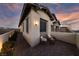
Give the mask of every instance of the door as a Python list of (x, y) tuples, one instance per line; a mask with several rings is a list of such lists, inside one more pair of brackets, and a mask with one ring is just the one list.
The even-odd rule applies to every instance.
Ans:
[(41, 18), (40, 19), (40, 32), (46, 32), (47, 22), (47, 21)]

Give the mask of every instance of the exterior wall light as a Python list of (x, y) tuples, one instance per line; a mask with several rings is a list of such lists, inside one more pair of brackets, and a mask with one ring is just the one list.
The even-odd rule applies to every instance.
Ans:
[(38, 22), (39, 21), (35, 20), (34, 25), (37, 26), (38, 26)]

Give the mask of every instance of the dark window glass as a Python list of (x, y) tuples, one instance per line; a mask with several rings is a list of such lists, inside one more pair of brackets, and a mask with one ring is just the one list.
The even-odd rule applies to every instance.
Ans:
[(22, 30), (24, 33), (24, 21), (21, 25), (22, 26)]
[(26, 31), (28, 34), (29, 30), (29, 21), (27, 17), (26, 22)]
[(40, 32), (46, 32), (46, 28), (47, 22), (46, 20), (40, 18)]

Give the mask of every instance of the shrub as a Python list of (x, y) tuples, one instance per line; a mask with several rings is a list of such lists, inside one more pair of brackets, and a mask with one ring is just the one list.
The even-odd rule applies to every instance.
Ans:
[(7, 42), (3, 43), (1, 51), (1, 55), (12, 55), (13, 53), (13, 51), (14, 41), (5, 41)]
[(9, 38), (9, 40), (3, 43), (0, 55), (5, 55), (3, 56), (8, 55), (13, 55), (14, 47), (15, 42), (16, 40), (17, 34), (16, 30), (13, 35), (11, 35), (13, 36)]
[(15, 31), (12, 37), (9, 38), (9, 41), (16, 41), (17, 33), (16, 31)]

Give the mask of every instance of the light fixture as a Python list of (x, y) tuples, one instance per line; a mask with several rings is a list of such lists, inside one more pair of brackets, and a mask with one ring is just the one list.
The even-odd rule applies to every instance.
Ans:
[(34, 22), (35, 27), (36, 26), (38, 25), (38, 21), (36, 19)]

